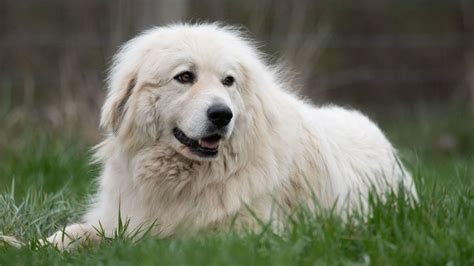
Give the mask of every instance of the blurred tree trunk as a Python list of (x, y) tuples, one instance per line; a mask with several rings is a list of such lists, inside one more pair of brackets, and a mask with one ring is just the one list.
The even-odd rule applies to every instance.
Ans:
[[(466, 67), (466, 76), (467, 88), (469, 91), (469, 106), (471, 111), (474, 112), (474, 49), (471, 45), (474, 41), (472, 35), (469, 35), (467, 42), (467, 48), (465, 53)], [(474, 4), (472, 0), (461, 0), (461, 7), (462, 11), (464, 31), (471, 33), (474, 33)]]
[(110, 15), (110, 27), (111, 31), (110, 42), (111, 52), (114, 52), (118, 46), (138, 33), (151, 27), (163, 25), (168, 23), (184, 21), (187, 17), (188, 12), (187, 8), (189, 4), (187, 0), (143, 0), (131, 1), (122, 0), (118, 1), (110, 1), (109, 5)]
[(157, 26), (169, 23), (181, 22), (185, 20), (187, 15), (188, 0), (141, 0), (142, 7), (138, 9), (140, 13), (139, 16), (141, 19), (140, 26), (147, 28), (153, 26)]

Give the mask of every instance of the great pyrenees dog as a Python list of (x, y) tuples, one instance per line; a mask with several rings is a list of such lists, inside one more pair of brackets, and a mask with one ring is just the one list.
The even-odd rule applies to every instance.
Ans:
[(99, 187), (92, 203), (81, 222), (71, 225), (49, 237), (47, 241), (63, 249), (84, 241), (99, 241), (98, 227), (108, 236), (117, 230), (119, 218), (129, 221), (129, 230), (151, 227), (152, 235), (164, 237), (220, 228), (230, 224), (239, 228), (257, 229), (261, 221), (270, 223), (276, 228), (284, 227), (289, 214), (303, 203), (313, 209), (318, 205), (324, 208), (332, 208), (342, 214), (367, 207), (369, 191), (373, 191), (382, 196), (388, 191), (396, 191), (401, 184), (414, 198), (416, 193), (411, 176), (399, 162), (394, 148), (377, 126), (360, 112), (335, 106), (316, 107), (296, 96), (283, 80), (281, 71), (267, 64), (255, 46), (236, 29), (212, 24), (180, 24), (151, 29), (126, 43), (115, 56), (108, 80), (108, 94), (102, 109), (101, 125), (107, 132), (105, 140), (96, 147), (96, 159), (104, 165), (99, 180)]

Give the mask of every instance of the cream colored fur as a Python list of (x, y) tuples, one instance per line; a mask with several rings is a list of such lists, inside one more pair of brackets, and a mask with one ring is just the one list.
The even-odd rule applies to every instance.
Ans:
[[(97, 194), (82, 221), (65, 229), (66, 236), (60, 231), (47, 239), (62, 249), (73, 246), (70, 242), (81, 243), (83, 239), (99, 240), (95, 228), (103, 227), (106, 234), (111, 234), (117, 229), (119, 208), (123, 220), (130, 219), (130, 229), (146, 228), (154, 223), (152, 233), (160, 237), (184, 234), (226, 226), (234, 219), (239, 227), (258, 228), (256, 220), (248, 210), (252, 210), (262, 221), (272, 221), (276, 228), (284, 227), (286, 219), (284, 213), (292, 212), (301, 202), (313, 207), (313, 194), (322, 207), (330, 208), (334, 206), (341, 214), (367, 204), (367, 193), (373, 186), (380, 195), (389, 190), (396, 190), (401, 182), (415, 198), (416, 193), (410, 176), (398, 162), (396, 152), (379, 128), (361, 113), (335, 106), (316, 107), (294, 95), (279, 78), (280, 73), (267, 65), (253, 45), (234, 29), (211, 24), (197, 25), (184, 24), (151, 29), (125, 44), (115, 57), (108, 82), (108, 95), (102, 110), (101, 124), (107, 131), (106, 139), (97, 147), (97, 160), (104, 165)], [(230, 106), (234, 114), (229, 133), (221, 143), (217, 159), (205, 159), (195, 156), (173, 137), (172, 131), (177, 125), (189, 136), (199, 137), (205, 117), (205, 110), (215, 98)], [(197, 81), (192, 85), (179, 84), (172, 79), (179, 71), (190, 69), (197, 73)], [(226, 87), (219, 81), (227, 75), (235, 76), (234, 86)]]

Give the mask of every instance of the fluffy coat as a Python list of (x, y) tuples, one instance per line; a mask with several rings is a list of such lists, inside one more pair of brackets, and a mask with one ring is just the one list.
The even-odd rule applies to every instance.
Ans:
[[(96, 158), (103, 165), (98, 191), (82, 221), (52, 235), (48, 240), (61, 248), (68, 248), (75, 238), (99, 241), (95, 228), (103, 227), (106, 234), (112, 234), (117, 227), (119, 210), (123, 220), (130, 219), (130, 229), (145, 228), (153, 224), (152, 233), (160, 237), (222, 227), (234, 220), (239, 227), (257, 228), (258, 224), (249, 209), (262, 221), (272, 221), (276, 228), (285, 227), (286, 215), (303, 203), (313, 208), (313, 196), (322, 207), (329, 208), (335, 207), (341, 214), (367, 205), (367, 194), (373, 187), (379, 195), (391, 190), (396, 191), (400, 183), (416, 198), (416, 194), (411, 176), (398, 161), (396, 151), (378, 127), (360, 112), (335, 106), (316, 107), (298, 98), (279, 77), (281, 73), (266, 64), (252, 43), (237, 30), (212, 24), (194, 25), (183, 24), (151, 29), (125, 44), (115, 57), (108, 82), (108, 94), (102, 110), (101, 124), (107, 131), (106, 139), (96, 148)], [(217, 158), (210, 160), (197, 159), (173, 138), (172, 129), (177, 125), (187, 128), (190, 135), (199, 128), (201, 108), (217, 97), (230, 105), (234, 113), (232, 131), (221, 141)], [(185, 88), (172, 82), (172, 73), (181, 63), (198, 72), (196, 84)], [(231, 88), (221, 87), (218, 76), (227, 69), (235, 77), (236, 85)]]

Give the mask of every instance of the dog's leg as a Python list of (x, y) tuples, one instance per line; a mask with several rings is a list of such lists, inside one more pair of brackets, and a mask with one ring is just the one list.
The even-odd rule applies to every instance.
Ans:
[(57, 247), (61, 251), (73, 249), (79, 246), (88, 242), (96, 243), (100, 242), (100, 237), (98, 233), (94, 227), (90, 225), (84, 224), (73, 224), (68, 226), (63, 230), (57, 232), (50, 236), (45, 240), (39, 242), (44, 245), (50, 244)]
[(25, 243), (15, 238), (16, 237), (0, 235), (0, 243), (4, 243), (11, 246), (18, 248), (25, 246)]

